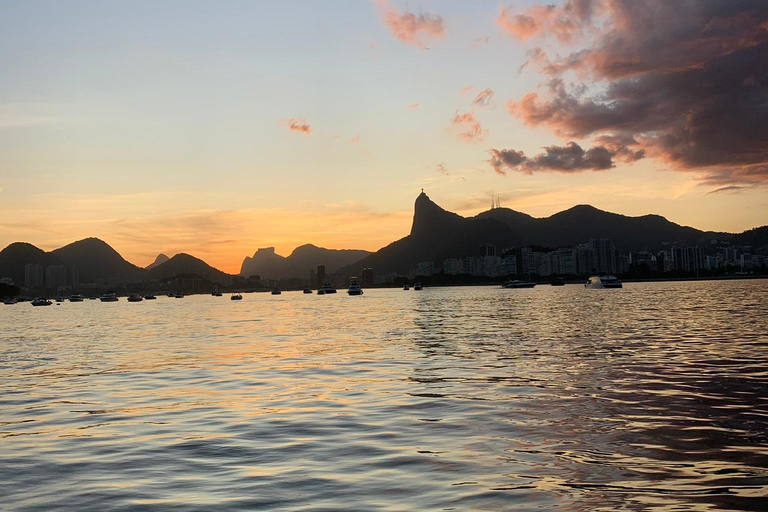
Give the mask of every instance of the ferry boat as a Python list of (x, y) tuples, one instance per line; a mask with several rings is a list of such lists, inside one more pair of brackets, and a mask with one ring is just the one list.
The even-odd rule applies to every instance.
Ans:
[(502, 288), (508, 289), (527, 288), (532, 288), (536, 286), (535, 282), (516, 280), (509, 280), (502, 285)]
[(141, 295), (134, 293), (127, 298), (128, 302), (139, 302), (143, 301), (143, 297)]
[(35, 299), (31, 302), (32, 306), (48, 306), (53, 305), (51, 301), (45, 298), (40, 297)]
[(230, 300), (242, 300), (242, 298), (243, 298), (241, 294), (237, 293), (238, 294), (232, 294), (230, 298)]
[(335, 287), (329, 283), (324, 283), (320, 290), (322, 290), (324, 294), (333, 294), (337, 293), (337, 291)]
[(621, 281), (616, 277), (612, 275), (603, 275), (599, 276), (591, 276), (588, 281), (585, 285), (585, 288), (599, 289), (608, 288), (622, 288), (623, 286)]
[(363, 290), (362, 290), (360, 285), (356, 278), (352, 278), (350, 285), (348, 289), (348, 294), (351, 295), (361, 295), (363, 294)]
[(84, 297), (82, 295), (78, 294), (74, 294), (70, 296), (68, 300), (71, 302), (82, 302), (84, 301)]
[(100, 297), (101, 302), (116, 302), (119, 300), (115, 293), (113, 292), (107, 292)]

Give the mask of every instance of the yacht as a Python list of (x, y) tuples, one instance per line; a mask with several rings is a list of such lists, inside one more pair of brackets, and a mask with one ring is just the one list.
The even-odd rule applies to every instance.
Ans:
[(352, 278), (348, 291), (349, 296), (350, 295), (361, 295), (363, 294), (363, 290), (362, 290), (360, 285), (356, 278)]
[(72, 302), (82, 302), (84, 301), (84, 297), (82, 295), (78, 294), (74, 294), (69, 297), (69, 301)]
[(322, 290), (324, 294), (333, 294), (337, 293), (337, 291), (335, 287), (329, 283), (324, 283), (320, 290)]
[(243, 298), (241, 294), (237, 293), (238, 294), (232, 294), (230, 298), (232, 300), (242, 300), (242, 298)]
[(45, 298), (40, 297), (33, 300), (31, 303), (34, 306), (49, 306), (53, 303), (51, 301)]
[(133, 293), (127, 298), (128, 302), (139, 302), (143, 301), (143, 297), (140, 295), (136, 293)]
[(155, 295), (151, 294), (147, 294), (146, 296), (145, 294), (143, 298), (146, 300), (156, 300), (156, 299)]
[(532, 288), (536, 286), (535, 282), (516, 280), (509, 280), (502, 285), (502, 288), (508, 289), (525, 288)]
[(277, 288), (276, 288), (271, 291), (272, 296), (273, 295), (280, 295), (281, 293), (281, 291)]
[(422, 290), (422, 284), (419, 282), (415, 282), (413, 288), (414, 290), (419, 291), (417, 290)]
[(305, 288), (303, 291), (304, 294), (311, 294), (314, 292), (309, 288)]
[(119, 300), (115, 293), (113, 292), (107, 292), (100, 297), (101, 302), (116, 302)]
[(565, 281), (563, 277), (557, 277), (551, 280), (551, 286), (563, 286), (565, 285)]
[(601, 289), (606, 288), (622, 288), (623, 286), (621, 281), (616, 277), (612, 275), (604, 275), (600, 276), (591, 276), (588, 281), (585, 285), (585, 288)]

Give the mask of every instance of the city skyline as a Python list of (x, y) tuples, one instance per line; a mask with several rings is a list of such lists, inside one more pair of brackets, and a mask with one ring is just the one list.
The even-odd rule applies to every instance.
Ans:
[[(546, 10), (535, 2), (475, 3), (425, 1), (417, 4), (381, 1), (302, 5), (231, 3), (221, 7), (199, 2), (112, 4), (37, 2), (0, 6), (0, 61), (5, 71), (0, 93), (0, 246), (22, 239), (48, 250), (91, 235), (107, 240), (130, 261), (145, 267), (160, 253), (192, 253), (224, 271), (236, 273), (243, 258), (260, 247), (275, 246), (281, 255), (306, 242), (327, 248), (376, 250), (408, 233), (413, 198), (422, 187), (450, 210), (469, 217), (487, 209), (494, 194), (504, 206), (542, 218), (580, 203), (627, 215), (659, 214), (677, 223), (711, 231), (739, 232), (766, 224), (765, 144), (758, 144), (764, 130), (748, 115), (723, 119), (682, 100), (688, 95), (701, 105), (712, 104), (708, 91), (691, 87), (690, 72), (710, 73), (727, 64), (734, 82), (713, 84), (743, 101), (732, 113), (761, 112), (764, 61), (759, 58), (768, 38), (768, 29), (745, 16), (760, 4), (751, 2), (716, 8), (691, 3), (672, 12), (656, 1), (633, 6), (638, 21), (665, 15), (666, 22), (643, 34), (618, 2), (561, 2)], [(612, 26), (622, 28), (631, 55), (644, 65), (630, 72), (609, 66), (627, 56), (607, 51)], [(659, 109), (645, 115), (641, 101), (648, 92), (630, 86), (656, 86)], [(680, 48), (661, 62), (651, 54), (653, 40)], [(714, 120), (724, 130), (721, 143), (709, 136)], [(712, 44), (690, 45), (697, 35)], [(709, 148), (697, 153), (684, 148)]]

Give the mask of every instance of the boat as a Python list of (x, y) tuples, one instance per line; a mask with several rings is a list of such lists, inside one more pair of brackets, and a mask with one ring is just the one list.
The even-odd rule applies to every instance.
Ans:
[(17, 303), (18, 301), (14, 298), (7, 298), (2, 302), (6, 305), (12, 305)]
[(323, 285), (318, 292), (318, 294), (320, 290), (322, 290), (324, 294), (333, 294), (337, 293), (335, 286), (334, 286), (329, 283), (324, 283)]
[(404, 291), (408, 291), (410, 290), (410, 286), (407, 284), (405, 284), (403, 288)]
[(502, 285), (502, 288), (508, 289), (525, 288), (532, 288), (536, 286), (535, 282), (516, 280), (509, 280)]
[(585, 288), (599, 289), (608, 288), (623, 288), (622, 282), (615, 276), (611, 275), (601, 275), (599, 276), (591, 276), (585, 285), (584, 284)]
[(217, 289), (211, 293), (212, 296), (221, 297), (222, 295), (222, 293)]
[(146, 296), (145, 294), (143, 298), (146, 300), (156, 300), (156, 299), (155, 295), (151, 294), (147, 294)]
[(356, 278), (352, 278), (350, 285), (348, 289), (348, 294), (351, 295), (361, 295), (363, 294), (363, 290), (362, 290), (360, 285)]
[(101, 302), (116, 302), (119, 300), (115, 293), (113, 292), (107, 292), (100, 297)]
[(242, 298), (243, 298), (241, 294), (237, 293), (238, 294), (232, 294), (230, 298), (232, 300), (242, 300)]
[(319, 295), (325, 295), (326, 292), (325, 291), (323, 288), (320, 288), (317, 293)]
[(84, 297), (82, 295), (78, 294), (74, 294), (70, 296), (68, 300), (71, 302), (82, 302), (84, 301)]
[(127, 298), (128, 302), (139, 302), (143, 301), (143, 297), (141, 295), (134, 293)]
[(178, 292), (173, 295), (174, 298), (184, 298), (184, 293), (182, 292)]
[(277, 288), (276, 288), (271, 291), (272, 296), (273, 295), (280, 295), (281, 293), (281, 291)]
[(45, 298), (40, 297), (35, 299), (31, 302), (32, 306), (49, 306), (53, 303), (51, 301)]
[(563, 286), (565, 285), (565, 281), (563, 277), (557, 277), (551, 280), (551, 286)]
[(305, 288), (303, 291), (304, 294), (311, 294), (314, 292), (309, 288)]
[(173, 298), (177, 295), (173, 292), (169, 292), (166, 297)]
[(415, 291), (422, 290), (422, 284), (419, 282), (415, 282), (413, 286), (413, 288)]

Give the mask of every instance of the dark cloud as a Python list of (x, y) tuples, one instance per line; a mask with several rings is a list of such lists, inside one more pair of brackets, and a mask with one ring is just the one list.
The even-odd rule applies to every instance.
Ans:
[(491, 154), (490, 164), (496, 173), (504, 175), (506, 169), (529, 174), (536, 172), (557, 172), (568, 173), (606, 170), (614, 167), (613, 158), (615, 154), (605, 147), (601, 146), (595, 146), (585, 151), (581, 146), (572, 141), (563, 146), (551, 146), (545, 147), (543, 152), (532, 158), (527, 158), (522, 151), (510, 150), (500, 150), (492, 149), (488, 152)]
[[(588, 33), (584, 27), (577, 27), (573, 21), (588, 21), (595, 35), (583, 47), (553, 61), (538, 46), (529, 50), (526, 64), (552, 77), (543, 93), (533, 92), (507, 104), (509, 112), (529, 125), (550, 127), (557, 136), (590, 139), (614, 153), (616, 160), (630, 162), (646, 156), (662, 159), (674, 169), (698, 172), (706, 180), (724, 183), (768, 184), (768, 74), (768, 3), (764, 0), (714, 1), (618, 0), (596, 0), (581, 4), (584, 10), (579, 11), (576, 2), (566, 2), (563, 7), (524, 11), (519, 15), (534, 16), (536, 30), (519, 38), (552, 35), (563, 41), (574, 40), (562, 34)], [(602, 84), (599, 93), (587, 94), (586, 83)], [(578, 76), (581, 83), (569, 86), (564, 78)], [(514, 14), (504, 11), (508, 20)]]
[(709, 192), (707, 193), (710, 194), (715, 194), (719, 193), (728, 192), (737, 193), (743, 190), (748, 187), (732, 185), (728, 186), (727, 186), (716, 189)]
[(482, 91), (476, 95), (476, 97), (472, 100), (471, 104), (481, 106), (487, 106), (490, 102), (494, 94), (494, 90), (487, 88)]

